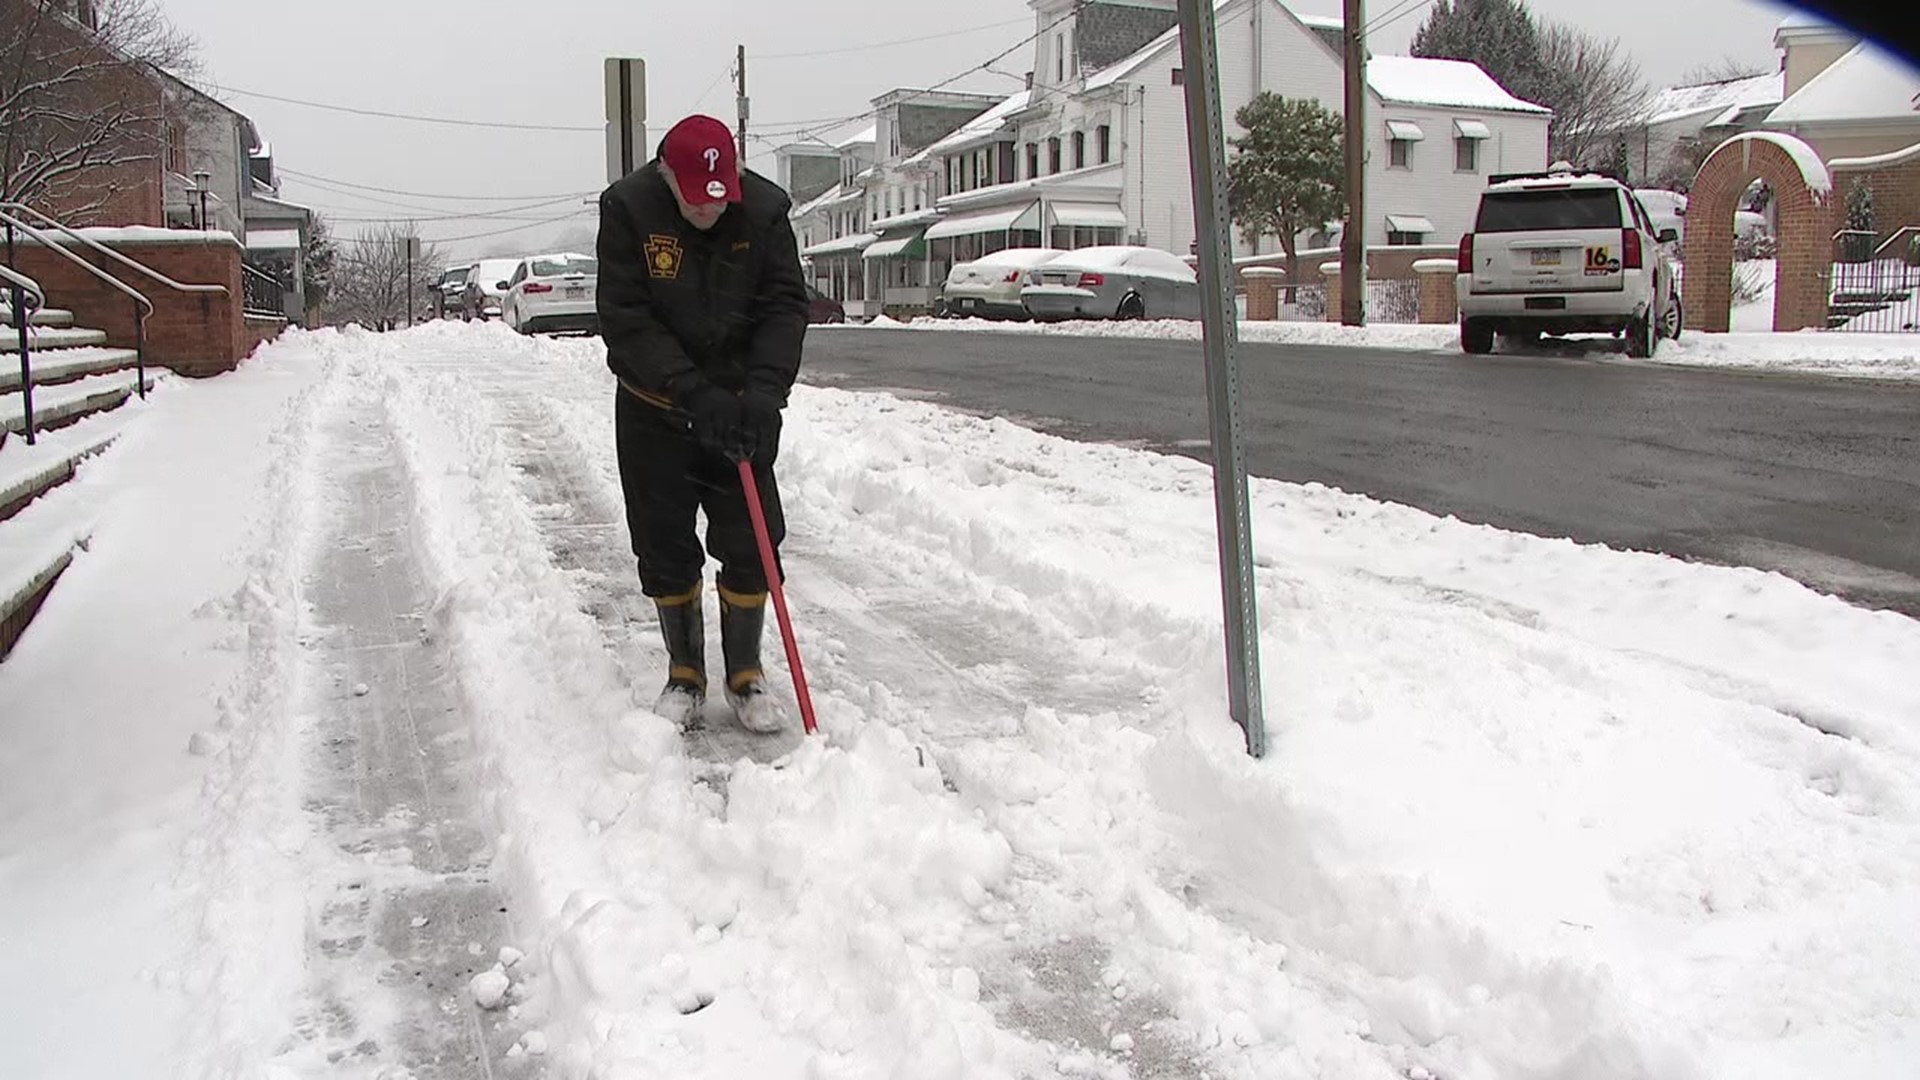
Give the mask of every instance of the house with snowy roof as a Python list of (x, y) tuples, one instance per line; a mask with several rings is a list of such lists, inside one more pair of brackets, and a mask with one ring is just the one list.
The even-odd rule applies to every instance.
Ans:
[(1782, 53), (1785, 99), (1768, 117), (1766, 127), (1795, 135), (1812, 146), (1824, 160), (1870, 157), (1904, 150), (1920, 143), (1920, 71), (1891, 52), (1844, 29), (1799, 12), (1780, 22), (1774, 41)]
[[(938, 218), (922, 226), (933, 281), (951, 264), (1007, 247), (1137, 243), (1187, 255), (1196, 241), (1188, 159), (1183, 65), (1174, 0), (1033, 0), (1036, 33), (1029, 84), (926, 149), (939, 181)], [(1369, 64), (1367, 241), (1372, 245), (1453, 245), (1469, 227), (1488, 174), (1545, 168), (1549, 110), (1515, 98), (1473, 63), (1403, 57), (1373, 57)], [(1233, 113), (1262, 91), (1317, 100), (1340, 112), (1344, 83), (1339, 19), (1302, 18), (1278, 0), (1215, 0), (1222, 105), (1233, 137)], [(1235, 255), (1273, 254), (1281, 249), (1276, 237), (1249, 243), (1235, 231)]]
[(1734, 135), (1759, 129), (1784, 98), (1782, 73), (1770, 73), (1669, 87), (1657, 91), (1649, 99), (1636, 124), (1620, 134), (1627, 144), (1628, 170), (1636, 185), (1685, 190), (1707, 152)]

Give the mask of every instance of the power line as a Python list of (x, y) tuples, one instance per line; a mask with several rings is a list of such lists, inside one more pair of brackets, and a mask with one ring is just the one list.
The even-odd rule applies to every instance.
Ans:
[(309, 181), (362, 191), (374, 192), (379, 194), (444, 201), (505, 202), (581, 197), (592, 192), (553, 193), (530, 195), (462, 195), (426, 193), (373, 186), (317, 175), (279, 166), (276, 171), (284, 175)]
[(490, 238), (528, 230), (544, 225), (555, 224), (597, 212), (597, 208), (582, 210), (532, 223), (499, 230), (455, 237), (435, 239), (431, 242), (450, 244)]
[[(303, 182), (322, 191), (340, 196), (407, 210), (440, 216), (445, 220), (478, 219), (501, 217), (528, 210), (541, 209), (565, 202), (572, 202), (592, 193), (579, 192), (518, 206), (489, 209), (485, 208), (467, 213), (452, 213), (449, 206), (426, 206), (362, 194), (310, 180)], [(365, 211), (366, 207), (348, 207), (349, 212)]]
[[(916, 97), (932, 93), (974, 74), (990, 72), (993, 65), (1025, 46), (1037, 40), (1056, 27), (1074, 18), (1077, 12), (1075, 8), (982, 63), (976, 65), (921, 89), (912, 92), (895, 104), (911, 101)], [(800, 136), (816, 139), (819, 132), (841, 127), (877, 114), (877, 110), (870, 109), (865, 111), (787, 133), (789, 138)]]
[(1403, 0), (1402, 4), (1392, 10), (1389, 16), (1382, 17), (1364, 27), (1363, 34), (1371, 34), (1392, 25), (1408, 16), (1425, 10), (1428, 0)]
[(360, 108), (303, 100), (230, 87), (225, 87), (224, 92), (231, 94), (321, 110), (361, 116), (462, 127), (502, 130), (604, 134), (604, 126), (579, 126), (524, 124), (407, 114)]
[(1027, 23), (1028, 19), (1016, 19), (916, 37), (819, 50), (774, 54), (757, 54), (753, 59), (760, 61), (806, 58), (868, 51), (881, 48), (957, 37), (979, 32)]

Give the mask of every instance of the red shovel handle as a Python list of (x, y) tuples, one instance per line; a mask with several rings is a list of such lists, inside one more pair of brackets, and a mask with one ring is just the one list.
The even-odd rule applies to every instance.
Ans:
[(737, 462), (746, 501), (758, 544), (763, 567), (772, 597), (806, 733), (811, 735), (817, 732), (816, 720), (795, 637), (758, 486), (749, 461)]

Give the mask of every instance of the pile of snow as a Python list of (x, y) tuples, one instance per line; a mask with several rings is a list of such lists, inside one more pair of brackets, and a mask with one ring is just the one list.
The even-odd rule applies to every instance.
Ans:
[[(1698, 366), (1903, 380), (1920, 379), (1920, 334), (1807, 331), (1795, 333), (1743, 332), (1711, 335), (1688, 330), (1679, 341), (1663, 341), (1653, 362), (1677, 366)], [(1239, 325), (1240, 340), (1249, 343), (1380, 348), (1459, 353), (1458, 328), (1450, 324), (1373, 324), (1358, 328), (1328, 322), (1242, 321)], [(1017, 322), (922, 317), (903, 324), (892, 320), (868, 325), (879, 329), (1091, 337), (1201, 342), (1202, 324), (1188, 320)], [(1590, 357), (1626, 361), (1615, 342), (1602, 336), (1567, 338)], [(1738, 326), (1771, 325), (1771, 299), (1744, 307), (1735, 312)], [(1536, 354), (1547, 358), (1566, 354), (1565, 347), (1544, 345)]]
[[(466, 989), (539, 1023), (514, 1046), (553, 1058), (555, 1075), (978, 1079), (1141, 1072), (1226, 1078), (1903, 1076), (1920, 1033), (1920, 682), (1920, 623), (1824, 598), (1783, 577), (1506, 533), (1314, 486), (1255, 480), (1250, 497), (1271, 756), (1249, 761), (1225, 712), (1211, 472), (1190, 459), (1069, 441), (884, 395), (797, 387), (782, 454), (792, 598), (826, 733), (775, 764), (696, 762), (677, 731), (642, 707), (663, 662), (645, 627), (595, 617), (629, 581), (604, 356), (598, 343), (525, 340), (498, 327), (439, 324), (400, 334), (291, 334), (227, 377), (168, 389), (78, 484), (109, 505), (96, 538), (1, 674), (0, 913), (27, 978), (0, 989), (0, 1041), (17, 1049), (8, 1075), (264, 1075), (292, 1029), (309, 933), (300, 792), (313, 719), (290, 711), (309, 679), (299, 612), (316, 581), (321, 439), (367, 429), (391, 440), (408, 486), (409, 540), (437, 599), (424, 624), (446, 647), (496, 833), (493, 875), (509, 896), (519, 945)], [(567, 564), (600, 544), (619, 581)], [(192, 758), (186, 735), (211, 725), (223, 749)]]

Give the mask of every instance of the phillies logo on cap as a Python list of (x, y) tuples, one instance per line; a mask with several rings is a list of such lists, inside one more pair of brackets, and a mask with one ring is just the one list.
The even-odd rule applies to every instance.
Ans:
[(737, 152), (732, 131), (722, 122), (710, 116), (696, 115), (682, 120), (669, 131), (661, 146), (661, 159), (678, 181), (682, 196), (687, 202), (702, 205), (720, 202), (740, 202), (742, 197)]

